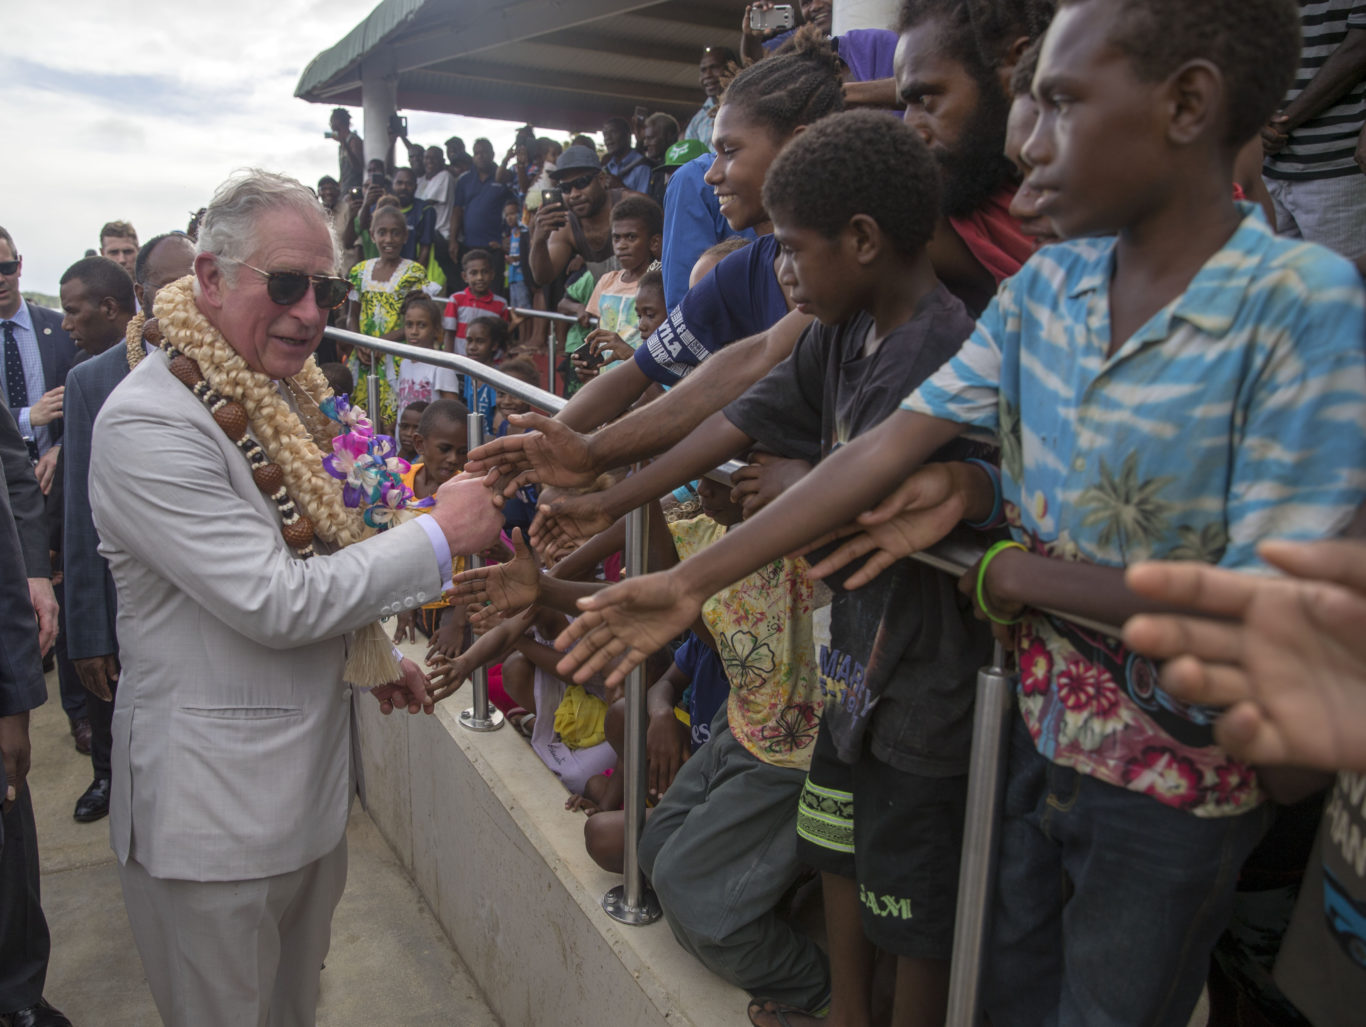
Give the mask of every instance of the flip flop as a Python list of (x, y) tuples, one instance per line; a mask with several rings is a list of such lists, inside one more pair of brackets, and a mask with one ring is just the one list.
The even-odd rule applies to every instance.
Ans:
[(747, 1011), (750, 1023), (756, 1027), (760, 1027), (755, 1017), (760, 1012), (774, 1017), (779, 1027), (795, 1027), (787, 1017), (790, 1012), (822, 1020), (818, 1015), (807, 1010), (771, 999), (755, 999), (750, 1001)]

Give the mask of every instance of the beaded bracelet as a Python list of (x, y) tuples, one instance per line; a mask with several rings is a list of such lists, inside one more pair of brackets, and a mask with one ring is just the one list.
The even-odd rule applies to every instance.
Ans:
[(990, 514), (981, 522), (964, 521), (967, 527), (979, 530), (983, 530), (997, 527), (1001, 524), (1003, 502), (1001, 481), (999, 469), (986, 461), (975, 458), (970, 458), (964, 462), (980, 467), (986, 474), (992, 483), (993, 491), (993, 504)]
[(989, 564), (999, 553), (1006, 549), (1013, 548), (1028, 552), (1027, 548), (1020, 543), (1012, 540), (1003, 540), (992, 545), (983, 556), (978, 566), (976, 589), (976, 598), (979, 607), (988, 619), (995, 623), (1003, 625), (1012, 625), (1018, 623), (1022, 618), (1018, 617), (1012, 620), (1005, 620), (995, 615), (988, 607), (984, 595), (984, 583)]

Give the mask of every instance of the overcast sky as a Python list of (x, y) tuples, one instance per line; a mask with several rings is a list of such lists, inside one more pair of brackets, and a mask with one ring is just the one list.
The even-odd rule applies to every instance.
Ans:
[[(235, 0), (229, 3), (84, 0), (4, 0), (0, 13), (0, 78), (4, 83), (4, 159), (0, 168), (0, 223), (11, 232), (25, 261), (20, 288), (55, 295), (60, 274), (90, 247), (98, 248), (98, 228), (111, 219), (131, 220), (143, 241), (163, 231), (185, 228), (190, 212), (204, 205), (216, 186), (236, 167), (256, 166), (291, 174), (312, 185), (323, 174), (337, 175), (337, 143), (323, 138), (331, 107), (298, 100), (293, 94), (303, 67), (318, 53), (336, 43), (375, 7), (374, 0)], [(515, 124), (408, 111), (411, 138), (430, 145), (453, 135), (490, 137), (499, 156), (512, 144)], [(361, 112), (355, 107), (352, 124), (361, 127)]]

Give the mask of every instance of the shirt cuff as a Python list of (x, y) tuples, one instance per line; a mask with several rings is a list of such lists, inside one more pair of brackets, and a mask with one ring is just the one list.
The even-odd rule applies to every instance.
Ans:
[(34, 429), (31, 423), (31, 407), (22, 407), (19, 412), (17, 418), (20, 434), (25, 438), (32, 438), (34, 434)]
[(433, 552), (438, 564), (438, 571), (442, 584), (443, 591), (451, 587), (452, 567), (452, 556), (449, 544), (443, 533), (433, 518), (425, 515), (417, 518), (417, 523), (423, 528), (432, 546)]

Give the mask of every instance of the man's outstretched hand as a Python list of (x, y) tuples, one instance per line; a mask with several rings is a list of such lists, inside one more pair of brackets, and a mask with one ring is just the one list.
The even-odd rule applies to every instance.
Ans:
[(530, 529), (531, 544), (537, 548), (576, 546), (610, 527), (616, 520), (607, 509), (604, 492), (587, 492), (567, 495), (560, 494), (538, 503), (537, 512)]
[(585, 487), (598, 475), (592, 463), (588, 438), (554, 419), (532, 412), (509, 415), (508, 421), (517, 428), (533, 430), (492, 440), (470, 452), (465, 468), (471, 474), (485, 474), (485, 484), (509, 497), (514, 495), (517, 489), (529, 483), (567, 487)]
[(1217, 741), (1233, 755), (1255, 764), (1366, 772), (1366, 544), (1335, 541), (1307, 544), (1266, 542), (1258, 550), (1266, 561), (1294, 577), (1274, 578), (1220, 569), (1204, 564), (1166, 561), (1142, 563), (1129, 568), (1125, 583), (1141, 595), (1224, 619), (1177, 615), (1143, 615), (1130, 618), (1122, 634), (1127, 645), (1152, 657), (1171, 661), (1162, 668), (1162, 684), (1174, 695), (1186, 701), (1228, 707), (1214, 728)]
[(514, 554), (512, 559), (506, 562), (468, 570), (455, 575), (446, 596), (458, 604), (488, 603), (503, 613), (515, 613), (536, 602), (540, 592), (540, 565), (528, 544), (524, 532), (519, 528), (514, 537)]
[(582, 614), (556, 638), (556, 649), (569, 650), (557, 666), (557, 673), (583, 684), (619, 659), (604, 680), (608, 687), (620, 686), (629, 672), (693, 624), (705, 598), (688, 594), (674, 570), (632, 578), (578, 601)]
[(406, 708), (411, 715), (420, 712), (432, 714), (435, 704), (430, 692), (430, 683), (426, 675), (414, 661), (405, 657), (400, 662), (400, 677), (394, 681), (372, 688), (371, 692), (380, 705), (381, 712), (386, 715), (397, 709)]
[(862, 514), (853, 522), (825, 536), (803, 549), (804, 553), (842, 537), (854, 536), (813, 566), (807, 575), (814, 580), (822, 579), (870, 553), (866, 562), (848, 578), (844, 585), (845, 589), (857, 589), (867, 584), (898, 560), (936, 544), (961, 521), (971, 497), (968, 489), (975, 484), (967, 475), (982, 473), (969, 465), (952, 463), (932, 463), (919, 468), (889, 496), (871, 510)]

